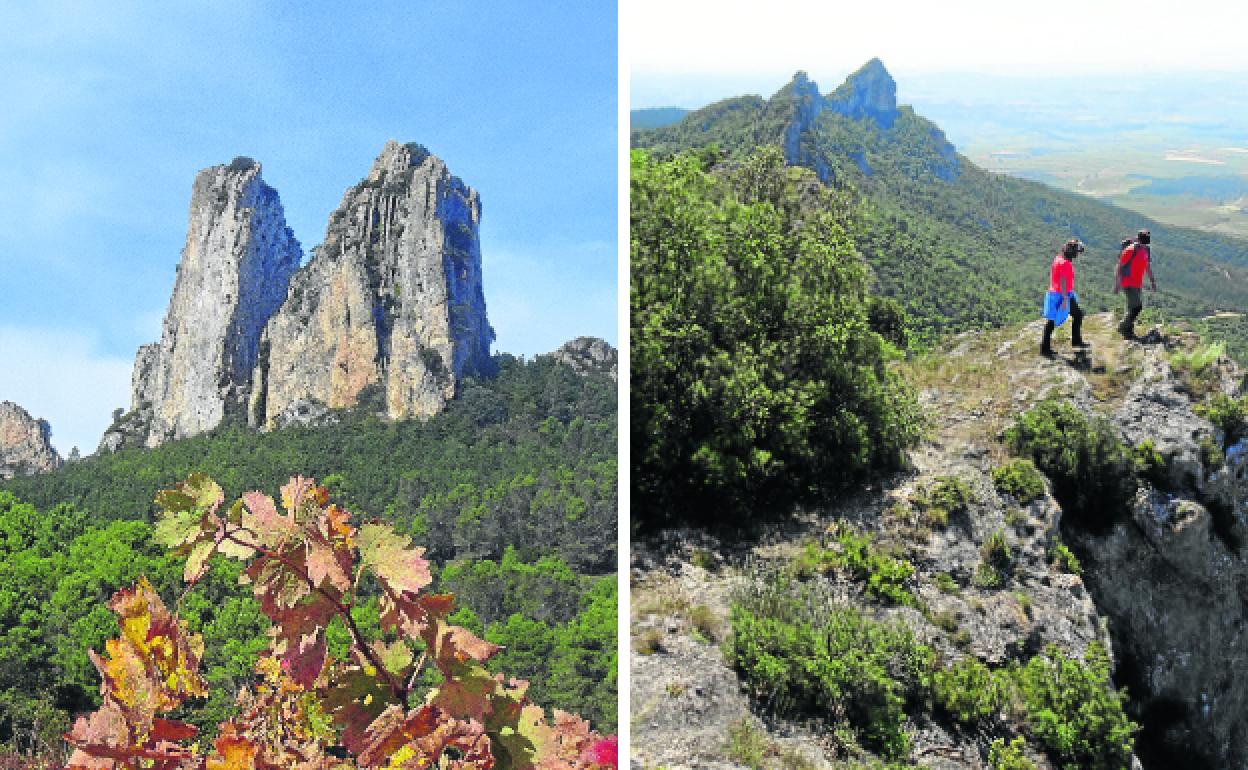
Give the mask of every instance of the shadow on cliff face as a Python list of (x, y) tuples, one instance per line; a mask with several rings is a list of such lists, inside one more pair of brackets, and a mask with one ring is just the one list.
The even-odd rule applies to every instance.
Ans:
[(1191, 710), (1188, 704), (1176, 697), (1162, 696), (1140, 699), (1139, 694), (1148, 690), (1144, 669), (1139, 660), (1126, 651), (1128, 647), (1115, 638), (1115, 648), (1122, 651), (1113, 678), (1115, 687), (1125, 687), (1131, 700), (1128, 705), (1128, 715), (1141, 726), (1135, 742), (1135, 753), (1147, 770), (1181, 768), (1188, 770), (1219, 770), (1220, 765), (1199, 748), (1191, 744), (1191, 737), (1184, 732), (1181, 725), (1189, 718)]

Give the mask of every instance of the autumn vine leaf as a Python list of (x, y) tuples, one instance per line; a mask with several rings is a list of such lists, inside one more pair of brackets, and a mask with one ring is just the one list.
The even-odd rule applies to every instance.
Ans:
[[(237, 696), (238, 716), (223, 724), (211, 748), (184, 745), (197, 734), (192, 726), (159, 716), (208, 693), (198, 670), (204, 643), (171, 614), (145, 578), (131, 590), (118, 592), (109, 605), (119, 617), (120, 637), (107, 643), (104, 657), (90, 653), (102, 677), (103, 706), (92, 715), (81, 717), (66, 738), (75, 748), (69, 770), (278, 770), (344, 770), (354, 768), (497, 770), (598, 770), (615, 766), (614, 743), (593, 732), (581, 718), (556, 710), (553, 720), (526, 696), (528, 683), (489, 672), (483, 664), (502, 649), (447, 621), (455, 606), (450, 594), (421, 594), (433, 581), (424, 550), (383, 524), (352, 525), (350, 512), (329, 503), (328, 491), (309, 478), (295, 476), (281, 489), (281, 511), (269, 496), (251, 491), (226, 508), (222, 488), (203, 474), (194, 474), (175, 488), (158, 493), (157, 540), (187, 559), (183, 579), (192, 586), (208, 571), (214, 554), (247, 562), (241, 576), (272, 623), (269, 646), (256, 663), (257, 681)], [(371, 574), (380, 590), (380, 621), (385, 638), (368, 638), (352, 618), (361, 577)], [(329, 655), (326, 631), (337, 619), (350, 637), (350, 660), (335, 660)], [(425, 667), (438, 683), (431, 687), (420, 676)]]

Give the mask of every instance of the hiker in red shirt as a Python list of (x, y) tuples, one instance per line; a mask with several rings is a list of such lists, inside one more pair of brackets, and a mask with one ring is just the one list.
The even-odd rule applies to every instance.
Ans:
[(1145, 229), (1138, 232), (1136, 241), (1125, 246), (1121, 252), (1115, 276), (1114, 293), (1122, 290), (1126, 299), (1126, 314), (1118, 329), (1123, 339), (1135, 339), (1134, 324), (1142, 308), (1142, 289), (1143, 279), (1146, 274), (1150, 282), (1151, 291), (1156, 292), (1156, 283), (1151, 267), (1151, 232)]
[(1051, 266), (1049, 291), (1046, 297), (1045, 316), (1047, 320), (1044, 329), (1040, 354), (1052, 358), (1051, 337), (1054, 327), (1064, 320), (1067, 312), (1072, 320), (1072, 347), (1085, 348), (1089, 345), (1081, 339), (1081, 327), (1083, 314), (1074, 291), (1075, 275), (1073, 260), (1084, 251), (1084, 246), (1078, 239), (1070, 239), (1064, 245), (1062, 251), (1055, 256)]

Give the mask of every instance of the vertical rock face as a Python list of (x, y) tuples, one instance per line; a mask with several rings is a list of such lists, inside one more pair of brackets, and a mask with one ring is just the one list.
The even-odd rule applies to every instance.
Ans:
[(50, 442), (50, 427), (46, 421), (34, 418), (21, 407), (14, 403), (3, 400), (0, 404), (0, 479), (11, 478), (18, 475), (28, 475), (55, 469), (62, 465), (62, 460)]
[(783, 148), (786, 164), (810, 167), (815, 170), (821, 181), (827, 182), (831, 177), (831, 171), (826, 162), (815, 149), (810, 139), (818, 117), (827, 105), (817, 86), (804, 71), (799, 71), (789, 83), (768, 101), (768, 111), (780, 111), (786, 118), (783, 140)]
[(347, 191), (310, 263), (293, 278), (287, 300), (265, 329), (254, 379), (257, 384), (251, 401), (250, 420), (254, 426), (280, 425), (318, 408), (341, 408), (369, 402), (394, 419), (433, 415), (454, 395), (457, 381), (465, 375), (488, 373), (492, 365), (489, 350), (494, 334), (486, 319), (478, 231), (480, 208), (478, 194), (449, 172), (445, 164), (419, 145), (388, 142), (365, 179)]
[(100, 445), (110, 449), (137, 444), (151, 446), (211, 430), (228, 417), (246, 418), (261, 331), (286, 296), (288, 285), (302, 258), (301, 248), (285, 221), (278, 193), (261, 179), (259, 163), (240, 157), (227, 166), (216, 166), (199, 172), (193, 186), (187, 238), (159, 343), (142, 347), (136, 357), (132, 386), (131, 412), (116, 421)]
[(328, 223), (325, 240), (302, 270), (300, 247), (285, 222), (278, 194), (261, 180), (259, 164), (244, 158), (200, 172), (194, 184), (187, 239), (160, 341), (140, 348), (135, 361), (130, 412), (118, 413), (99, 446), (103, 450), (155, 445), (208, 431), (231, 419), (262, 427), (319, 419), (330, 409), (365, 405), (396, 419), (433, 415), (454, 395), (460, 377), (492, 373), (490, 346), (495, 334), (486, 320), (478, 229), (481, 208), (478, 196), (422, 146), (388, 142), (365, 179), (348, 191)]

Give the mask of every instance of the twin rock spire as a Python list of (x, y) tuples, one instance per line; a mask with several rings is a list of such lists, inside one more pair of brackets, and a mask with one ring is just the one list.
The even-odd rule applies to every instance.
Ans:
[(493, 332), (486, 318), (478, 231), (481, 205), (477, 195), (422, 146), (389, 141), (363, 181), (348, 190), (330, 218), (324, 241), (301, 269), (302, 249), (286, 223), (278, 193), (261, 179), (259, 164), (245, 158), (201, 171), (194, 182), (187, 239), (159, 342), (141, 347), (135, 360), (130, 411), (118, 417), (102, 439), (100, 449), (156, 445), (208, 431), (228, 420), (266, 429), (362, 402), (394, 419), (432, 415), (452, 397), (462, 376), (490, 373)]

